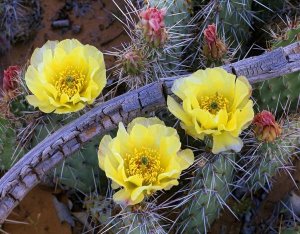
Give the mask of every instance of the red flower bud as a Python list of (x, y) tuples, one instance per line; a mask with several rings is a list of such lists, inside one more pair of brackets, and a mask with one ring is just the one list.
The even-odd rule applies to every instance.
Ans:
[(208, 26), (204, 31), (204, 38), (205, 40), (203, 48), (203, 53), (208, 59), (213, 60), (219, 60), (226, 54), (227, 50), (226, 45), (218, 38), (217, 31), (215, 24), (211, 24), (213, 25), (208, 25)]
[(259, 140), (268, 142), (272, 142), (278, 137), (279, 137), (282, 131), (279, 125), (275, 120), (275, 117), (268, 111), (262, 111), (255, 116), (253, 122), (255, 135)]
[(10, 66), (5, 70), (4, 71), (3, 84), (3, 88), (4, 92), (8, 92), (7, 93), (11, 91), (15, 91), (18, 87), (17, 77), (21, 70), (22, 69), (18, 66)]

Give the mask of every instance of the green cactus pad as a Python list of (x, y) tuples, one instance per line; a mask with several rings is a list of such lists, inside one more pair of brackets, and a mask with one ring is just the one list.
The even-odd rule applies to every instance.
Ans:
[(247, 180), (247, 184), (251, 191), (256, 191), (261, 188), (266, 188), (264, 189), (269, 190), (272, 183), (272, 177), (275, 176), (278, 171), (284, 167), (292, 165), (291, 159), (294, 152), (300, 145), (300, 118), (299, 114), (294, 116), (290, 116), (288, 120), (285, 121), (282, 127), (282, 133), (280, 137), (273, 142), (269, 143), (263, 142), (256, 142), (253, 147), (252, 154), (246, 157), (247, 163), (251, 168), (247, 169), (249, 176)]
[(129, 206), (122, 208), (113, 201), (111, 197), (107, 198), (98, 195), (94, 195), (93, 197), (86, 199), (84, 206), (87, 210), (88, 214), (92, 217), (94, 223), (96, 223), (99, 228), (99, 233), (106, 233), (110, 234), (119, 233), (138, 234), (147, 233), (167, 233), (161, 225), (160, 223), (162, 220), (160, 214), (156, 213), (157, 208), (154, 202), (143, 202), (138, 204), (134, 206)]
[(96, 195), (89, 197), (87, 196), (84, 203), (84, 207), (92, 218), (93, 221), (99, 223), (103, 225), (108, 224), (113, 215), (113, 210), (115, 206), (114, 202), (110, 199), (106, 199), (106, 198), (100, 195)]
[(279, 233), (284, 234), (300, 234), (300, 226), (298, 225), (299, 226), (289, 227), (283, 227), (280, 231)]
[[(157, 0), (150, 0), (149, 3), (151, 7), (156, 7), (161, 8), (159, 9), (166, 8), (167, 10), (167, 14), (165, 19), (165, 23), (167, 27), (176, 27), (176, 31), (184, 33), (185, 31), (186, 33), (186, 27), (184, 27), (185, 26), (188, 25), (190, 19), (191, 5), (188, 0), (163, 0), (165, 1)], [(182, 25), (183, 27), (178, 27)]]
[(16, 133), (9, 121), (0, 117), (0, 170), (7, 170), (11, 168), (13, 164), (17, 162), (20, 157), (23, 156), (23, 150), (19, 147), (17, 147)]
[(94, 191), (97, 189), (101, 194), (105, 194), (107, 185), (107, 179), (105, 173), (99, 168), (98, 161), (98, 157), (97, 153), (100, 140), (100, 137), (95, 137), (92, 141), (84, 145), (82, 149), (78, 152), (77, 152), (67, 159), (59, 166), (54, 170), (54, 176), (56, 180), (60, 183), (66, 186), (80, 191), (84, 193), (89, 193)]
[[(280, 77), (275, 78), (256, 85), (254, 91), (253, 96), (256, 101), (258, 105), (258, 110), (269, 110), (277, 115), (279, 115), (285, 111), (295, 111), (299, 108), (300, 96), (300, 72), (295, 72), (290, 74)], [(297, 41), (297, 39), (300, 35), (300, 25), (295, 29), (288, 29), (285, 35), (286, 40), (275, 41), (272, 48), (275, 49), (280, 47), (289, 45)]]
[(163, 0), (165, 1), (157, 0), (148, 1), (150, 7), (158, 7), (159, 9), (166, 8), (167, 10), (165, 20), (165, 24), (169, 29), (169, 37), (168, 42), (167, 50), (162, 53), (159, 57), (159, 62), (164, 64), (163, 65), (165, 72), (168, 70), (171, 72), (180, 69), (182, 56), (182, 52), (186, 44), (187, 38), (189, 37), (188, 34), (191, 29), (188, 25), (191, 20), (191, 12), (192, 6), (188, 0)]
[[(103, 171), (99, 167), (98, 162), (98, 158), (97, 153), (100, 140), (100, 137), (95, 137), (92, 141), (87, 143), (83, 145), (82, 149), (69, 157), (51, 172), (54, 177), (54, 180), (59, 183), (70, 188), (75, 189), (83, 193), (89, 193), (95, 191), (96, 189), (100, 189), (101, 194), (105, 194), (107, 183), (107, 179)], [(36, 145), (49, 135), (54, 132), (60, 128), (64, 125), (73, 120), (77, 116), (70, 116), (70, 117), (53, 114), (50, 114), (40, 125), (35, 128), (35, 133), (33, 139), (33, 145)]]
[(234, 167), (230, 161), (235, 161), (235, 154), (230, 153), (228, 154), (223, 154), (215, 155), (211, 160), (202, 167), (199, 167), (190, 185), (189, 193), (187, 196), (190, 200), (187, 204), (182, 215), (182, 221), (180, 225), (185, 233), (206, 233), (209, 227), (217, 217), (228, 196), (230, 195), (229, 184), (232, 183), (234, 172)]
[(218, 29), (218, 31), (223, 38), (228, 39), (232, 43), (231, 47), (235, 48), (241, 45), (246, 44), (249, 38), (250, 30), (253, 16), (252, 5), (252, 0), (244, 1), (246, 0), (227, 1), (229, 0), (206, 1), (208, 0), (192, 0), (195, 10), (199, 10), (198, 14), (195, 15), (195, 18), (198, 19), (199, 28), (200, 32), (210, 24), (215, 23)]

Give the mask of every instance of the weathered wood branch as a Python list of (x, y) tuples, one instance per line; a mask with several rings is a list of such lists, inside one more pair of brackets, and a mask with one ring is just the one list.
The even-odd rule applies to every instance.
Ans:
[[(153, 83), (134, 91), (122, 95), (100, 105), (54, 133), (45, 139), (20, 159), (0, 180), (0, 223), (3, 223), (11, 211), (36, 184), (38, 184), (42, 177), (51, 169), (74, 152), (80, 149), (81, 145), (91, 139), (95, 136), (112, 130), (117, 127), (119, 122), (127, 123), (137, 116), (144, 116), (153, 111), (165, 106), (167, 94), (171, 94), (171, 88), (173, 83), (178, 77), (172, 77)], [(249, 79), (250, 83), (254, 83), (272, 78), (300, 70), (300, 41), (284, 48), (280, 48), (262, 55), (246, 59), (229, 65), (223, 66), (227, 71), (237, 75), (244, 75)]]

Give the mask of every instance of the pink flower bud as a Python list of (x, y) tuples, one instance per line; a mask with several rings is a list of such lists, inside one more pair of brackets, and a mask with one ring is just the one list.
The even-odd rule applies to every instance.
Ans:
[(217, 32), (215, 24), (211, 24), (213, 25), (208, 25), (208, 26), (204, 31), (204, 37), (210, 48), (211, 48), (212, 43), (215, 43), (217, 38)]
[(144, 10), (140, 13), (141, 21), (141, 26), (145, 40), (153, 46), (155, 47), (159, 47), (163, 45), (166, 42), (167, 38), (167, 33), (165, 27), (165, 22), (166, 8), (160, 9), (156, 7), (150, 7), (145, 10)]

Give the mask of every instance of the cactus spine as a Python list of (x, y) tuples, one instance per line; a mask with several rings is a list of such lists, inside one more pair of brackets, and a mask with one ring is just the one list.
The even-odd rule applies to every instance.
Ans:
[(62, 184), (70, 188), (75, 189), (83, 193), (88, 194), (96, 190), (98, 190), (100, 194), (105, 194), (107, 185), (107, 179), (104, 172), (99, 168), (98, 163), (97, 151), (98, 145), (100, 141), (100, 137), (95, 137), (92, 141), (84, 145), (82, 149), (67, 159), (59, 166), (54, 170), (54, 176), (57, 181)]
[[(276, 113), (277, 115), (289, 110), (293, 111), (297, 111), (299, 103), (300, 77), (300, 72), (295, 72), (285, 76), (274, 78), (270, 80), (264, 82), (257, 85), (253, 95), (256, 100), (258, 105), (261, 110), (268, 109), (272, 112)], [(289, 45), (295, 42), (300, 39), (300, 25), (298, 22), (297, 27), (293, 28), (289, 28), (285, 30), (282, 36), (277, 36), (272, 46), (272, 50), (280, 47)]]
[(292, 163), (292, 157), (293, 153), (299, 149), (300, 141), (299, 133), (300, 129), (300, 118), (299, 114), (297, 115), (293, 115), (286, 119), (281, 127), (282, 131), (281, 136), (280, 136), (272, 142), (262, 142), (254, 138), (254, 142), (250, 143), (253, 145), (248, 155), (244, 156), (244, 159), (249, 163), (244, 163), (251, 166), (245, 170), (249, 173), (245, 174), (247, 183), (251, 191), (256, 191), (261, 188), (268, 190), (271, 188), (272, 183), (271, 178), (281, 169), (288, 170)]
[[(207, 233), (210, 225), (217, 218), (220, 211), (226, 203), (225, 202), (230, 193), (229, 185), (233, 182), (234, 170), (233, 162), (235, 159), (235, 154), (230, 153), (226, 154), (224, 153), (217, 155), (210, 155), (211, 159), (203, 167), (201, 159), (198, 164), (199, 168), (195, 171), (195, 175), (191, 182), (189, 191), (187, 196), (188, 198), (186, 205), (181, 216), (180, 231), (187, 233)], [(206, 161), (208, 157), (204, 157), (202, 160)]]
[(111, 198), (107, 198), (97, 195), (94, 196), (86, 200), (84, 206), (89, 214), (92, 218), (93, 222), (97, 224), (98, 227), (100, 223), (100, 233), (120, 233), (141, 234), (154, 233), (163, 234), (167, 233), (164, 229), (161, 224), (161, 216), (154, 210), (157, 210), (157, 206), (152, 202), (144, 202), (140, 204), (123, 208), (113, 202)]
[(199, 33), (197, 41), (201, 44), (202, 38), (202, 34), (204, 30), (207, 26), (211, 24), (215, 24), (221, 37), (221, 39), (226, 41), (226, 43), (231, 45), (230, 47), (243, 51), (243, 46), (247, 43), (252, 25), (252, 19), (254, 18), (254, 14), (251, 8), (252, 6), (252, 1), (244, 0), (233, 1), (225, 0), (210, 1), (202, 0), (193, 0), (194, 10), (196, 12), (193, 20), (197, 25), (196, 31)]
[(1, 117), (0, 118), (0, 170), (8, 170), (15, 163), (16, 163), (19, 158), (23, 155), (23, 151), (19, 146), (17, 140), (17, 136), (16, 132), (11, 125), (9, 121)]
[(165, 20), (165, 24), (168, 29), (168, 42), (164, 48), (164, 56), (160, 56), (159, 63), (162, 64), (163, 69), (167, 71), (172, 75), (172, 71), (182, 72), (182, 63), (181, 63), (183, 52), (184, 47), (190, 42), (189, 33), (191, 30), (189, 23), (191, 19), (191, 4), (186, 0), (168, 0), (164, 1), (158, 0), (151, 0), (148, 4), (152, 7), (156, 7), (160, 9), (165, 8), (167, 9)]
[[(105, 175), (100, 169), (98, 165), (97, 150), (98, 145), (100, 141), (100, 137), (96, 137), (90, 142), (84, 144), (81, 150), (75, 153), (54, 169), (53, 168), (52, 174), (55, 181), (61, 184), (70, 188), (75, 189), (83, 193), (89, 193), (99, 189), (101, 194), (105, 194), (105, 189), (107, 185), (107, 180)], [(40, 125), (35, 128), (34, 136), (33, 141), (33, 146), (40, 142), (49, 135), (58, 129), (72, 120), (76, 116), (65, 116), (50, 114), (43, 121)]]

